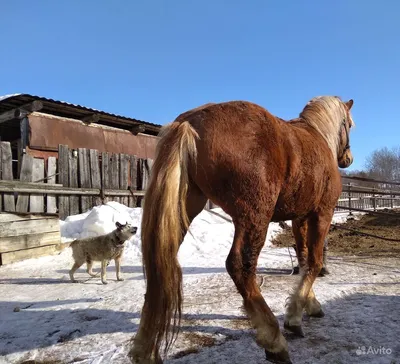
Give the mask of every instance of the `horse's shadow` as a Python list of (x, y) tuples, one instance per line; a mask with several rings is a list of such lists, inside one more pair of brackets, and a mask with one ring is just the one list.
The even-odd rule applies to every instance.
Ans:
[[(400, 354), (400, 346), (397, 340), (400, 335), (398, 311), (400, 304), (400, 296), (355, 294), (330, 301), (323, 305), (326, 315), (323, 319), (317, 319), (304, 317), (303, 324), (306, 337), (294, 340), (290, 335), (286, 335), (293, 362), (297, 363), (304, 362), (304, 357), (309, 356), (308, 363), (390, 363), (390, 359), (398, 358)], [(137, 329), (137, 320), (140, 316), (139, 312), (116, 311), (96, 308), (76, 309), (59, 308), (59, 306), (89, 302), (96, 305), (95, 299), (36, 302), (0, 302), (0, 310), (2, 318), (0, 322), (0, 355), (4, 355), (46, 347), (78, 338), (98, 334), (127, 333), (134, 335)], [(172, 361), (186, 363), (199, 363), (218, 362), (221, 352), (226, 352), (227, 357), (235, 347), (243, 355), (263, 363), (263, 351), (254, 344), (253, 332), (245, 315), (215, 314), (200, 314), (196, 313), (183, 315), (181, 335), (189, 335), (195, 332), (198, 338), (205, 335), (222, 336), (227, 340), (205, 350), (198, 344), (197, 352), (188, 355), (182, 354), (180, 358)], [(357, 351), (361, 347), (378, 349), (381, 345), (391, 350), (391, 354), (378, 356), (357, 355)], [(48, 308), (52, 306), (58, 308), (54, 310), (34, 310), (38, 308)], [(277, 317), (282, 329), (283, 323), (283, 315)], [(241, 359), (232, 357), (230, 362), (239, 363)], [(17, 304), (20, 308), (20, 312), (12, 312)], [(232, 328), (232, 321), (237, 322)], [(196, 341), (191, 343), (196, 347)]]

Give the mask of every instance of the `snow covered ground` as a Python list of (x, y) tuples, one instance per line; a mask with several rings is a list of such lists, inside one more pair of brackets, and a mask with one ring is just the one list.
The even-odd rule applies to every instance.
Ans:
[[(72, 265), (71, 251), (69, 247), (59, 255), (35, 259), (0, 267), (0, 363), (20, 363), (34, 359), (54, 363), (102, 364), (109, 363), (129, 363), (126, 356), (129, 341), (136, 331), (145, 289), (142, 272), (140, 250), (140, 230), (141, 208), (131, 209), (113, 202), (80, 215), (70, 217), (60, 224), (64, 243), (80, 237), (105, 233), (113, 230), (116, 221), (133, 223), (139, 227), (138, 233), (127, 243), (122, 270), (125, 282), (116, 282), (114, 262), (107, 268), (109, 285), (102, 285), (99, 277), (90, 278), (83, 267), (75, 274), (80, 284), (69, 283), (68, 271)], [(304, 319), (305, 338), (297, 339), (288, 336), (289, 348), (293, 363), (400, 363), (400, 278), (399, 257), (383, 260), (329, 256), (331, 275), (318, 279), (314, 287), (317, 296), (323, 305), (326, 315), (323, 319)], [(254, 342), (253, 331), (243, 313), (241, 299), (225, 269), (225, 260), (231, 246), (234, 231), (231, 222), (204, 210), (195, 220), (179, 252), (179, 257), (184, 273), (184, 316), (181, 333), (166, 363), (265, 363), (263, 351)], [(288, 250), (271, 247), (270, 239), (281, 230), (277, 224), (271, 224), (266, 243), (259, 260), (259, 273), (263, 280), (262, 293), (283, 327), (284, 301), (297, 280), (297, 276), (290, 276), (292, 264)], [(346, 214), (335, 216), (335, 222), (344, 221)], [(215, 211), (227, 217), (220, 209)], [(94, 271), (99, 272), (98, 263)]]

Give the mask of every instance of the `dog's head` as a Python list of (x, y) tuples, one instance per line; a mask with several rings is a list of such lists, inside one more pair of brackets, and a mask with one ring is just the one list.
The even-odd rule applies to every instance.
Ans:
[(118, 240), (124, 242), (129, 239), (134, 235), (135, 235), (137, 231), (137, 227), (131, 225), (127, 223), (126, 224), (122, 224), (118, 222), (116, 222), (116, 228), (117, 226), (116, 233)]

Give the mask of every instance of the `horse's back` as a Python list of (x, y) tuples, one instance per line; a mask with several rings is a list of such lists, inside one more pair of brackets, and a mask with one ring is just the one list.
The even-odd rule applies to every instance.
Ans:
[[(264, 189), (272, 175), (275, 182), (283, 183), (286, 160), (281, 141), (283, 137), (280, 126), (281, 122), (266, 110), (258, 105), (244, 101), (233, 101), (223, 103), (207, 105), (180, 115), (175, 121), (179, 122), (188, 121), (200, 136), (197, 142), (197, 157), (196, 166), (191, 168), (191, 175), (203, 192), (220, 207), (232, 192), (237, 195), (250, 194), (255, 196), (265, 192), (256, 190), (260, 188)], [(266, 189), (273, 188), (271, 184)]]
[(276, 198), (276, 211), (274, 215), (277, 219), (286, 220), (297, 214), (305, 213), (319, 205), (324, 196), (334, 196), (326, 199), (333, 201), (339, 191), (337, 182), (338, 170), (330, 151), (325, 142), (309, 127), (302, 125), (301, 121), (287, 122), (273, 115), (261, 106), (245, 101), (232, 101), (221, 103), (204, 105), (180, 115), (175, 121), (179, 122), (188, 121), (200, 136), (197, 142), (198, 156), (196, 168), (191, 171), (198, 185), (209, 198), (222, 207), (225, 201), (231, 200), (230, 194), (244, 198), (250, 203), (257, 204), (264, 200), (268, 205)]

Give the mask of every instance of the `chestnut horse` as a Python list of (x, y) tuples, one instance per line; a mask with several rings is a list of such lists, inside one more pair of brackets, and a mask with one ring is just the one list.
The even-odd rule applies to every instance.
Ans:
[(312, 99), (304, 108), (297, 119), (285, 121), (271, 114), (263, 108), (250, 102), (236, 101), (205, 105), (182, 114), (160, 132), (160, 138), (143, 209), (141, 238), (144, 269), (147, 287), (139, 328), (129, 355), (134, 363), (163, 363), (159, 351), (163, 340), (165, 355), (178, 334), (182, 310), (182, 272), (176, 255), (191, 222), (203, 209), (208, 199), (219, 206), (232, 217), (235, 228), (233, 244), (226, 261), (226, 268), (243, 299), (246, 312), (256, 331), (256, 343), (265, 350), (266, 359), (275, 363), (291, 363), (287, 343), (280, 330), (278, 322), (264, 299), (256, 282), (256, 269), (258, 257), (265, 241), (270, 221), (292, 220), (301, 270), (300, 282), (287, 304), (284, 327), (298, 335), (304, 336), (301, 326), (303, 308), (310, 316), (323, 317), (323, 311), (313, 291), (312, 286), (322, 266), (323, 246), (342, 187), (338, 166), (344, 168), (350, 166), (353, 160), (349, 143), (349, 131), (353, 124), (350, 111), (354, 100), (344, 102), (337, 96), (321, 96)]

